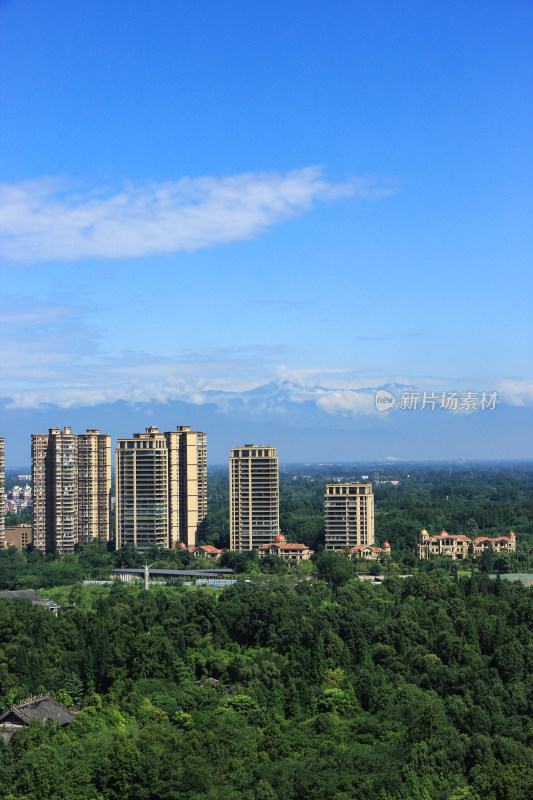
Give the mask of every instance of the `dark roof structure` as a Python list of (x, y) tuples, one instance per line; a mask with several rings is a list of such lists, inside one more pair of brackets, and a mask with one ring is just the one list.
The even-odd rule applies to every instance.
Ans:
[(48, 720), (52, 720), (61, 726), (69, 724), (75, 717), (75, 712), (69, 710), (55, 700), (49, 695), (32, 697), (19, 705), (14, 705), (0, 716), (0, 726), (5, 725), (12, 725), (21, 726), (28, 725), (32, 719), (39, 719), (44, 725)]
[(32, 605), (37, 605), (45, 607), (51, 610), (57, 610), (59, 607), (54, 601), (39, 597), (33, 589), (22, 590), (6, 591), (0, 592), (0, 596), (9, 599), (26, 599), (31, 601)]

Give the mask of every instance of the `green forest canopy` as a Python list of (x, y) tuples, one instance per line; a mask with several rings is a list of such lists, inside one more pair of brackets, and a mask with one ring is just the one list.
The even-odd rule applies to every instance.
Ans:
[(322, 800), (375, 800), (520, 800), (533, 796), (533, 632), (533, 597), (529, 589), (481, 575), (460, 579), (438, 568), (403, 580), (393, 576), (377, 587), (349, 578), (334, 588), (319, 579), (303, 580), (291, 588), (283, 577), (269, 586), (239, 583), (218, 593), (169, 587), (149, 590), (119, 584), (101, 590), (89, 609), (72, 609), (55, 617), (49, 610), (0, 597), (0, 706), (6, 706), (31, 694), (52, 691), (62, 702), (78, 701), (81, 710), (67, 729), (35, 722), (0, 746), (0, 796), (5, 800), (119, 800), (157, 798), (163, 800)]

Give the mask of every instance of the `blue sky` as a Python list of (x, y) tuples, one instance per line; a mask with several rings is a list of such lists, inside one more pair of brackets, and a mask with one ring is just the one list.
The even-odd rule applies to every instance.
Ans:
[(396, 382), (431, 389), (498, 390), (506, 403), (533, 406), (532, 334), (532, 57), (533, 5), (525, 0), (487, 1), (269, 2), (106, 0), (4, 0), (1, 6), (0, 234), (2, 374), (0, 392), (16, 408), (44, 403), (89, 405), (121, 399), (202, 401), (205, 390), (242, 392), (276, 379), (333, 391), (343, 400), (330, 411), (359, 414), (353, 391)]

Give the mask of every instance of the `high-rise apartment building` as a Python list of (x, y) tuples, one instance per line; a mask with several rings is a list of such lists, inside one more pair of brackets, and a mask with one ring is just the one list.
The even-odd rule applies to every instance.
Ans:
[(117, 548), (130, 544), (141, 550), (154, 546), (163, 547), (175, 547), (180, 541), (189, 546), (195, 546), (205, 538), (207, 513), (207, 482), (206, 437), (205, 432), (191, 431), (189, 426), (178, 426), (176, 431), (163, 433), (156, 427), (147, 427), (145, 433), (134, 434), (132, 438), (118, 440), (116, 452), (116, 544)]
[(229, 466), (230, 490), (230, 550), (248, 551), (273, 542), (275, 537), (279, 532), (279, 468), (276, 448), (262, 445), (246, 445), (240, 448), (232, 448)]
[(97, 541), (103, 542), (109, 539), (109, 513), (111, 482), (111, 437), (94, 429), (88, 429), (85, 434), (73, 434), (70, 427), (49, 429), (48, 434), (32, 434), (33, 529), (33, 545), (41, 550), (48, 552), (72, 553), (77, 545)]
[(97, 429), (88, 429), (85, 434), (79, 434), (77, 438), (78, 494), (78, 538), (80, 543), (87, 543), (94, 540), (103, 541), (108, 541), (110, 534), (111, 453), (111, 435), (101, 435)]
[(5, 548), (5, 495), (5, 461), (4, 442), (4, 438), (0, 437), (0, 549)]
[(371, 483), (350, 482), (352, 483), (335, 483), (327, 484), (324, 499), (325, 525), (325, 550), (344, 550), (360, 545), (374, 545), (374, 497)]

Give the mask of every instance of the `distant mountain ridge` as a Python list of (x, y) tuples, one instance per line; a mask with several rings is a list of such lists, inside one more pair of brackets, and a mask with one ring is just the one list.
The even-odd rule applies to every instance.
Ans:
[(385, 459), (389, 457), (407, 459), (446, 459), (461, 455), (469, 459), (513, 459), (533, 457), (533, 409), (499, 403), (494, 410), (454, 413), (440, 409), (400, 410), (398, 406), (388, 413), (376, 413), (374, 399), (377, 388), (390, 392), (398, 399), (402, 391), (417, 391), (416, 387), (394, 384), (362, 389), (335, 389), (319, 386), (304, 386), (288, 381), (278, 381), (241, 392), (211, 390), (177, 400), (130, 403), (124, 400), (90, 406), (72, 406), (67, 408), (47, 403), (35, 408), (10, 408), (11, 399), (0, 399), (0, 435), (6, 438), (6, 466), (30, 463), (30, 433), (47, 431), (49, 427), (71, 425), (77, 433), (94, 426), (117, 437), (130, 436), (151, 424), (168, 431), (180, 424), (189, 424), (193, 429), (206, 430), (208, 437), (208, 459), (210, 463), (223, 463), (227, 459), (230, 447), (246, 441), (277, 445), (280, 459), (287, 462), (351, 461)]

